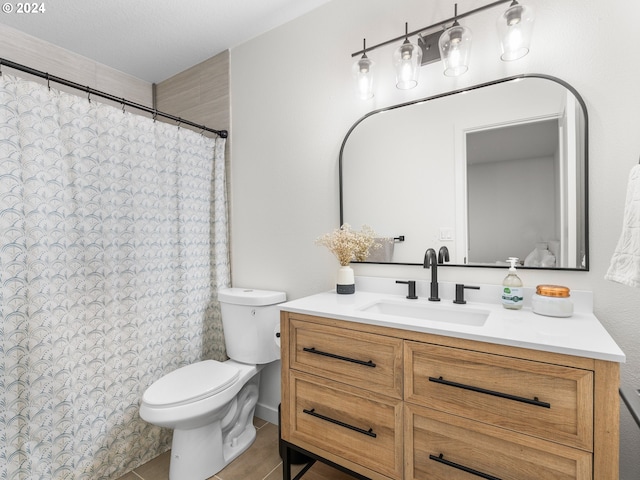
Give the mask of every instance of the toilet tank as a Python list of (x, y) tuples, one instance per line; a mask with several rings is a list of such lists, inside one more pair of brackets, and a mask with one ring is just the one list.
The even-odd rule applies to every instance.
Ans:
[(218, 291), (218, 296), (221, 306), (221, 312), (227, 355), (232, 359), (239, 362), (250, 364), (264, 364), (280, 359), (279, 339), (275, 334), (279, 332), (280, 320), (280, 311), (277, 305), (287, 300), (284, 292), (239, 288), (223, 288)]

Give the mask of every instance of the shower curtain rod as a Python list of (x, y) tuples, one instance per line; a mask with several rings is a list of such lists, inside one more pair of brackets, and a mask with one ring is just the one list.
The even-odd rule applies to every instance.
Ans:
[(228, 138), (228, 130), (216, 130), (181, 118), (128, 100), (124, 98), (115, 96), (56, 76), (11, 61), (0, 57), (0, 76), (2, 73), (1, 68), (4, 66), (46, 79), (48, 83), (53, 82), (83, 91), (89, 95), (93, 95), (120, 103), (123, 107), (127, 106), (152, 114), (154, 120), (159, 116), (177, 122), (179, 127), (182, 124), (191, 126), (201, 130), (201, 133), (205, 131), (213, 133), (222, 138)]

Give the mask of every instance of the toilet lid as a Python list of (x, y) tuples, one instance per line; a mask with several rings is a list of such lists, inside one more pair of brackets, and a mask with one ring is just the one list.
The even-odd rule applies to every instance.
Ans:
[(236, 382), (239, 376), (239, 370), (235, 367), (228, 364), (212, 360), (205, 360), (178, 369), (166, 375), (155, 382), (143, 393), (143, 401), (150, 406), (157, 406), (168, 407), (196, 401), (216, 394), (228, 388)]

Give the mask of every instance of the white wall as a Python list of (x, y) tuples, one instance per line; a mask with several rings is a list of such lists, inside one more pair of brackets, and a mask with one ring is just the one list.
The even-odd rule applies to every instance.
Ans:
[[(232, 263), (233, 281), (236, 285), (285, 290), (291, 299), (333, 288), (337, 263), (329, 253), (313, 243), (318, 236), (337, 227), (339, 221), (337, 163), (340, 144), (350, 125), (369, 110), (519, 73), (542, 73), (556, 76), (572, 84), (586, 100), (590, 122), (589, 209), (591, 272), (520, 272), (525, 284), (556, 283), (594, 291), (595, 313), (628, 356), (622, 368), (622, 383), (640, 388), (640, 291), (603, 280), (620, 232), (627, 179), (630, 168), (637, 163), (640, 150), (640, 91), (638, 84), (640, 65), (632, 49), (640, 43), (640, 31), (635, 23), (640, 16), (640, 2), (617, 0), (525, 0), (536, 9), (537, 18), (531, 53), (522, 60), (508, 64), (498, 60), (495, 25), (501, 6), (464, 20), (474, 33), (473, 62), (468, 73), (456, 79), (442, 76), (440, 63), (423, 67), (420, 87), (409, 91), (395, 90), (389, 58), (394, 47), (386, 47), (369, 54), (378, 64), (380, 76), (374, 100), (361, 101), (354, 95), (350, 73), (351, 53), (360, 49), (365, 36), (369, 46), (402, 34), (406, 20), (412, 30), (452, 16), (454, 0), (334, 0), (310, 14), (231, 50), (231, 76), (233, 157), (231, 175)], [(640, 432), (623, 405), (621, 409), (621, 480), (636, 480), (640, 471)], [(442, 281), (499, 283), (506, 272), (496, 269), (441, 268)], [(417, 267), (358, 265), (356, 274), (427, 280), (430, 272)], [(458, 0), (459, 11), (466, 11), (489, 2), (475, 0)], [(614, 46), (629, 47), (629, 53), (615, 50)]]
[[(405, 241), (394, 245), (393, 261), (401, 263), (417, 263), (423, 260), (425, 243), (443, 245), (438, 241), (440, 228), (447, 227), (453, 230), (455, 223), (456, 193), (454, 177), (455, 168), (454, 161), (442, 161), (446, 158), (453, 158), (454, 146), (454, 112), (447, 110), (449, 104), (438, 100), (370, 116), (351, 133), (343, 153), (343, 207), (345, 221), (357, 229), (366, 224), (372, 227), (380, 237), (405, 236)], [(456, 258), (456, 251), (451, 241), (449, 247), (452, 258)], [(425, 208), (436, 203), (439, 208)], [(430, 117), (424, 118), (427, 110)]]

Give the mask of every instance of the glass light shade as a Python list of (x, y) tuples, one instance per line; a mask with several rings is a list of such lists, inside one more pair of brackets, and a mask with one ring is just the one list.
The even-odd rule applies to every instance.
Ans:
[(418, 83), (419, 69), (421, 65), (422, 53), (421, 48), (405, 39), (402, 45), (394, 51), (393, 58), (394, 65), (396, 72), (396, 85), (398, 89), (410, 89), (415, 87)]
[(355, 81), (357, 92), (359, 97), (364, 100), (372, 98), (374, 96), (373, 91), (373, 72), (375, 63), (364, 54), (359, 60), (354, 63), (352, 70)]
[(532, 8), (514, 2), (498, 19), (497, 27), (500, 38), (502, 53), (500, 58), (504, 61), (512, 61), (524, 57), (529, 51), (529, 47), (533, 28), (534, 16)]
[(468, 70), (472, 40), (472, 35), (470, 29), (462, 26), (455, 22), (453, 26), (443, 32), (439, 40), (439, 47), (444, 67), (444, 74), (448, 76), (458, 76), (464, 73)]

